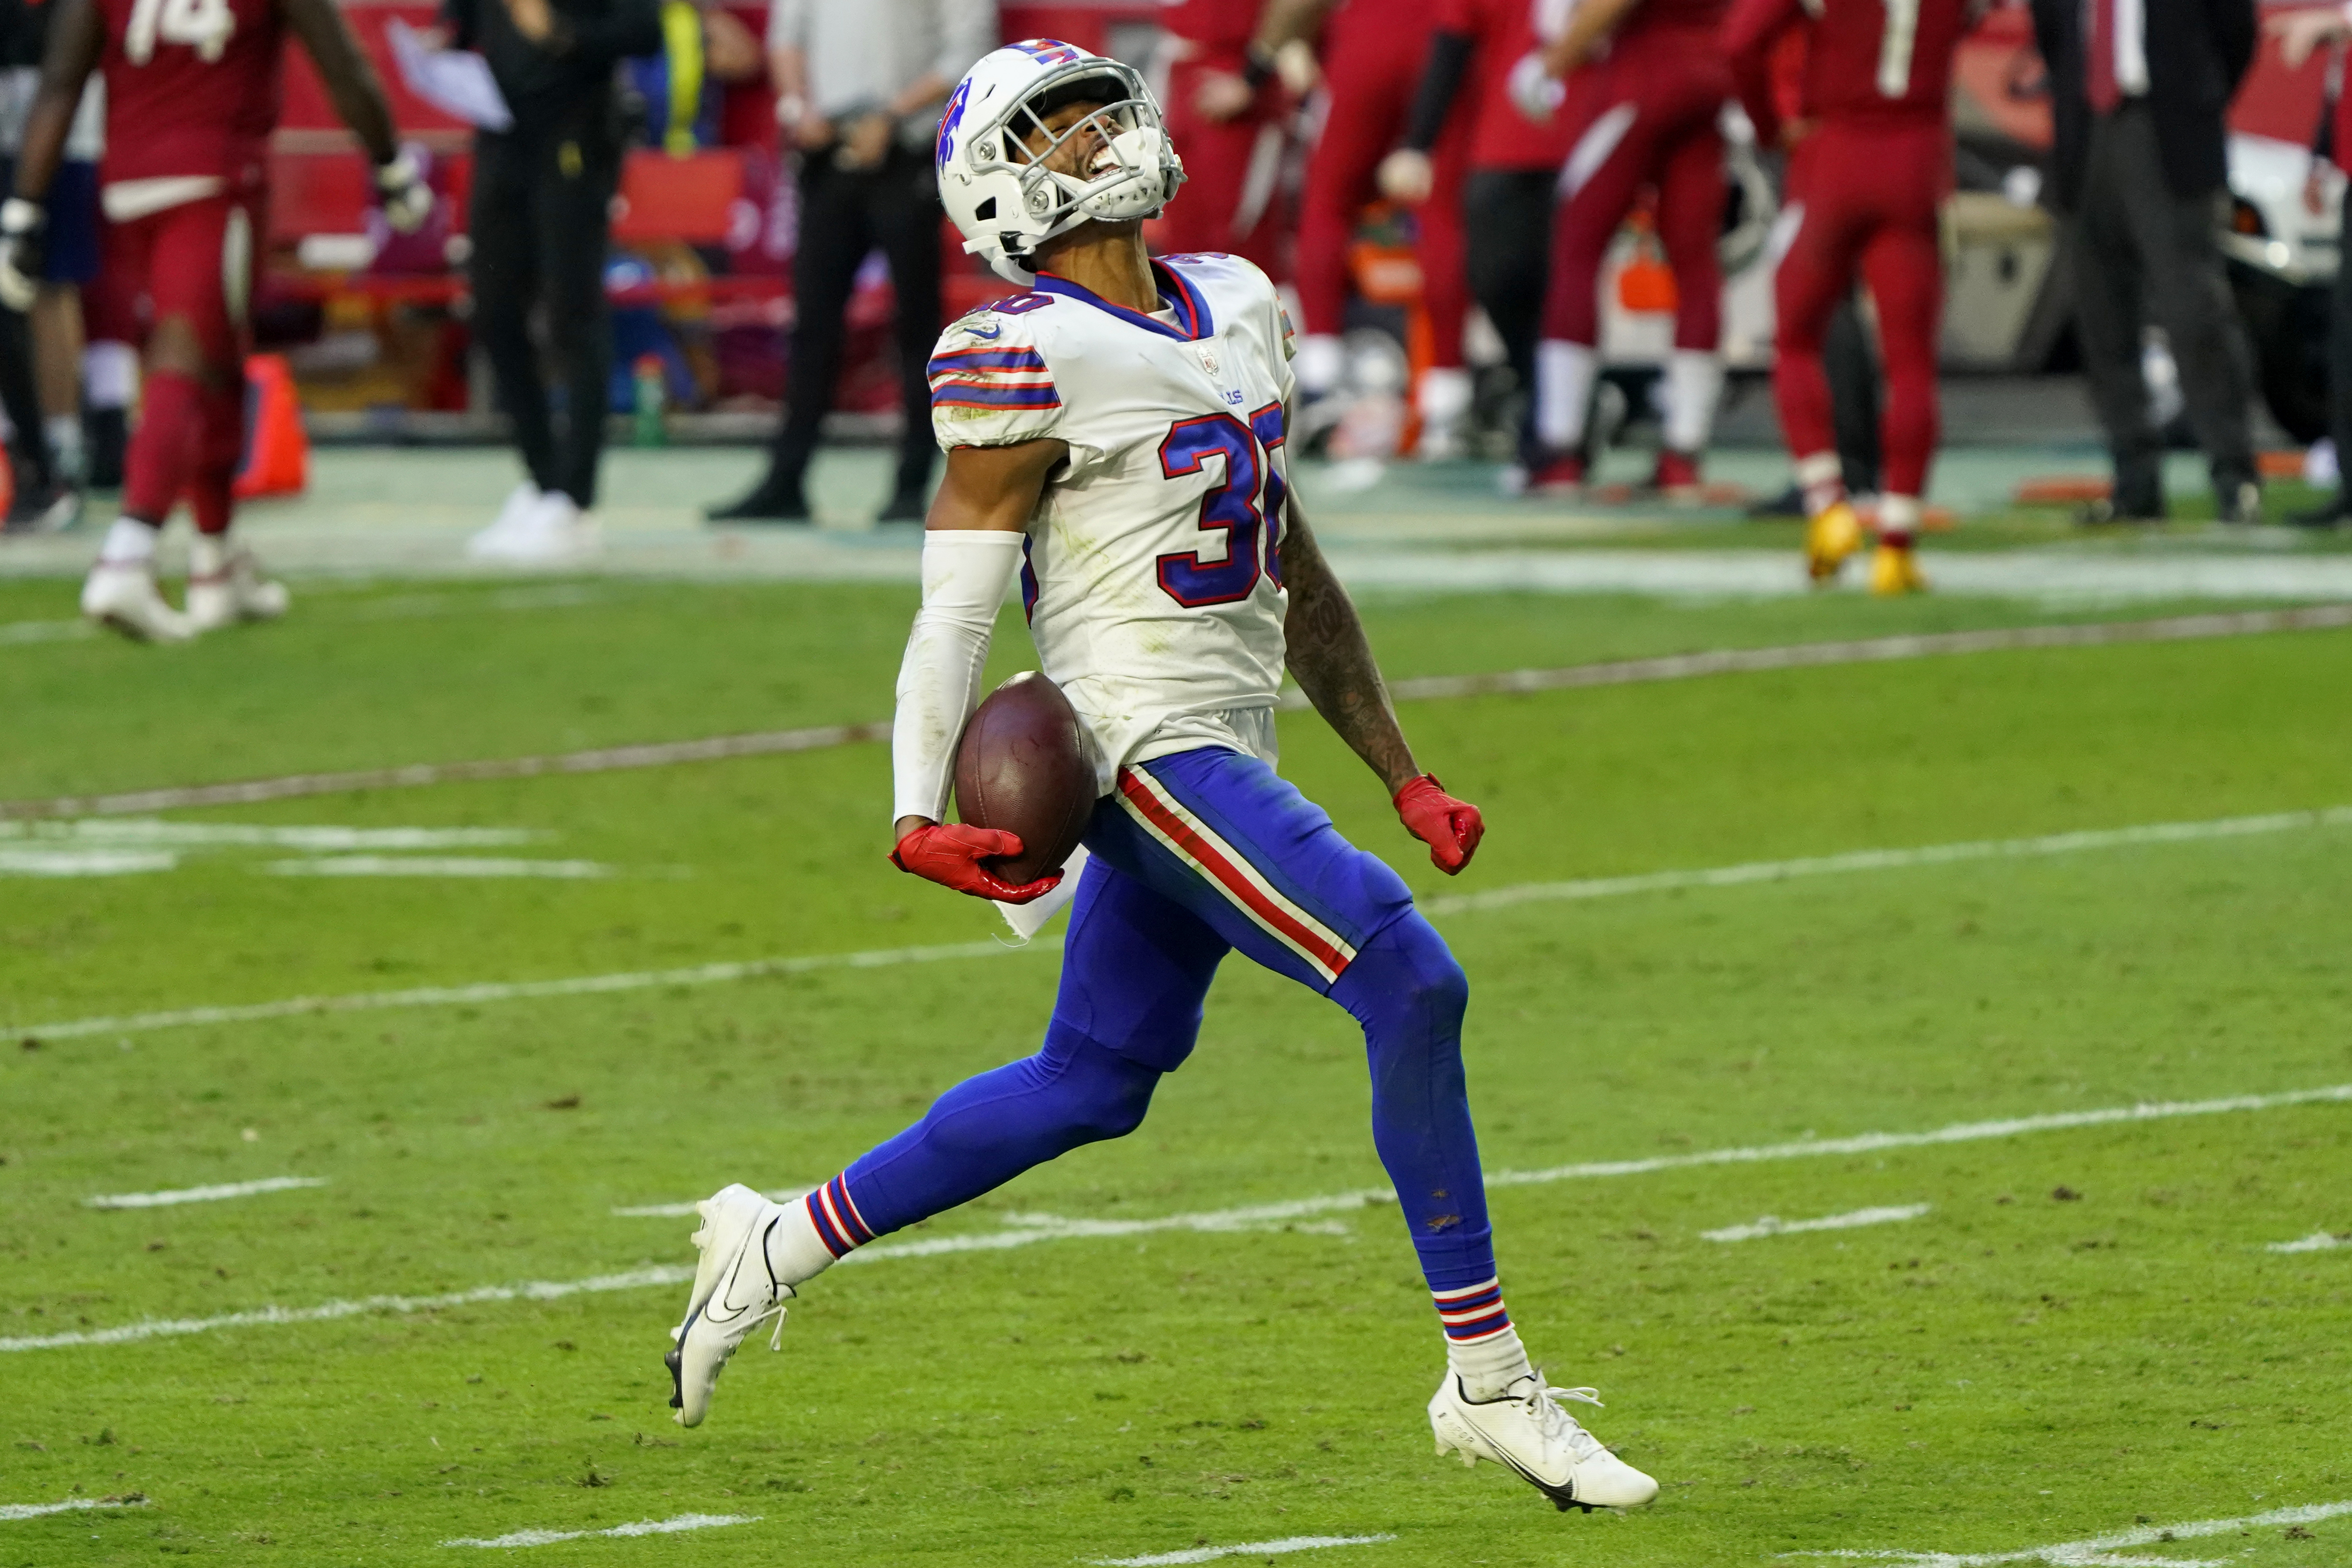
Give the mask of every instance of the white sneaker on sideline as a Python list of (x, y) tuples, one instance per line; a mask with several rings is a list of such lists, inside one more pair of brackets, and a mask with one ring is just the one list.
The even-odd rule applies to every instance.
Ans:
[(202, 633), (242, 622), (271, 620), (283, 616), (291, 600), (284, 584), (264, 578), (250, 549), (200, 536), (192, 548), (186, 599), (186, 616), (194, 630)]
[(82, 615), (134, 641), (163, 643), (188, 642), (198, 631), (188, 617), (168, 604), (159, 590), (152, 558), (131, 561), (111, 561), (102, 559), (94, 564), (85, 582), (80, 600)]
[(1563, 1409), (1557, 1400), (1567, 1397), (1600, 1406), (1594, 1389), (1548, 1387), (1540, 1370), (1512, 1384), (1504, 1395), (1485, 1403), (1469, 1400), (1457, 1377), (1450, 1371), (1428, 1406), (1438, 1454), (1459, 1453), (1467, 1467), (1483, 1458), (1511, 1469), (1548, 1496), (1559, 1509), (1630, 1508), (1651, 1502), (1660, 1490), (1654, 1479), (1621, 1460)]
[(673, 1406), (678, 1425), (694, 1427), (704, 1420), (718, 1376), (740, 1343), (764, 1322), (776, 1322), (771, 1348), (780, 1350), (786, 1301), (796, 1293), (775, 1279), (768, 1262), (764, 1239), (785, 1209), (751, 1188), (736, 1183), (695, 1206), (704, 1223), (690, 1238), (701, 1251), (686, 1315), (673, 1333), (674, 1347), (664, 1358), (674, 1380)]
[(511, 491), (491, 523), (473, 538), (475, 543), (499, 537), (513, 531), (523, 516), (541, 502), (544, 495), (532, 481), (526, 479)]
[(533, 492), (527, 499), (519, 488), (490, 527), (471, 538), (467, 552), (476, 559), (516, 565), (550, 567), (574, 564), (593, 558), (599, 552), (601, 542), (596, 525), (562, 492)]

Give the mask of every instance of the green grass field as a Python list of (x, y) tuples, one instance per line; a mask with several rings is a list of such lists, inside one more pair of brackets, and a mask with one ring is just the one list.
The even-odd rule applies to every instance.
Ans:
[[(1976, 1554), (1919, 1561), (2334, 1567), (2352, 1559), (2352, 1245), (2273, 1250), (2301, 1238), (2352, 1239), (2352, 1097), (2291, 1097), (2352, 1082), (2352, 817), (2303, 817), (2118, 842), (2100, 831), (2352, 806), (2352, 631), (1925, 660), (1405, 706), (1423, 761), (1488, 811), (1486, 847), (1458, 883), (1434, 874), (1361, 768), (1310, 715), (1285, 716), (1286, 770), (1425, 895), (1473, 979), (1469, 1070), (1490, 1175), (1500, 1254), (1515, 1319), (1557, 1382), (1601, 1387), (1591, 1426), (1665, 1486), (1639, 1515), (1561, 1515), (1501, 1471), (1435, 1460), (1422, 1412), (1443, 1352), (1409, 1249), (1369, 1144), (1360, 1041), (1337, 1009), (1235, 959), (1219, 981), (1201, 1048), (1132, 1138), (1086, 1149), (894, 1242), (1020, 1241), (875, 1258), (817, 1281), (771, 1354), (747, 1346), (698, 1430), (670, 1424), (664, 1348), (692, 1219), (614, 1212), (683, 1204), (733, 1178), (777, 1188), (823, 1179), (961, 1075), (1032, 1051), (1051, 1001), (1055, 950), (987, 946), (992, 916), (886, 865), (887, 755), (878, 745), (638, 770), (390, 789), (165, 815), (246, 833), (0, 822), (0, 1568), (202, 1557), (234, 1564), (464, 1563), (467, 1542), (719, 1515), (723, 1529), (562, 1541), (524, 1562), (1066, 1564), (1311, 1537), (1390, 1537), (1301, 1555), (1339, 1564), (1764, 1564), (1791, 1553)], [(0, 800), (549, 751), (882, 716), (912, 594), (904, 587), (598, 582), (551, 592), (478, 584), (307, 585), (288, 623), (163, 652), (84, 639), (0, 645)], [(1670, 605), (1633, 600), (1469, 596), (1371, 600), (1366, 619), (1397, 677), (2019, 622), (2051, 613), (1985, 600)], [(206, 1021), (139, 1015), (845, 954), (861, 962)], [(2034, 853), (1887, 857), (1774, 879), (1593, 880), (2079, 831)], [(98, 1209), (87, 1199), (292, 1176), (324, 1184), (173, 1207)], [(10, 854), (145, 852), (145, 872), (10, 876)], [(0, 581), (0, 627), (70, 615), (66, 586)], [(1727, 1242), (1706, 1231), (1926, 1205), (1914, 1218)], [(569, 875), (425, 875), (409, 857), (569, 863)], [(1289, 1216), (1218, 1228), (1139, 1222), (1286, 1203)], [(1807, 1156), (1796, 1146), (1878, 1133), (1885, 1145)], [(1081, 1237), (1035, 1216), (1139, 1223)], [(1021, 668), (1027, 641), (1008, 624), (997, 663)], [(1475, 895), (1570, 881), (1517, 904)]]

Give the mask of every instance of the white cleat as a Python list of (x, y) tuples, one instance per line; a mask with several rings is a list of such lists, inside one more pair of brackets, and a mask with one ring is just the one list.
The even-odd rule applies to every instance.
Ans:
[(244, 622), (273, 620), (285, 614), (291, 599), (284, 584), (263, 577), (255, 556), (247, 549), (200, 538), (192, 549), (186, 601), (186, 616), (195, 632), (209, 632)]
[(167, 603), (157, 583), (152, 560), (110, 561), (102, 559), (93, 566), (84, 586), (79, 602), (83, 615), (136, 642), (183, 643), (194, 637), (197, 629), (188, 617)]
[(1649, 1503), (1659, 1491), (1655, 1479), (1622, 1461), (1559, 1406), (1563, 1397), (1600, 1406), (1594, 1389), (1549, 1387), (1540, 1371), (1514, 1382), (1504, 1395), (1486, 1403), (1468, 1400), (1457, 1377), (1450, 1372), (1428, 1406), (1438, 1454), (1459, 1453), (1465, 1467), (1483, 1458), (1509, 1469), (1545, 1494), (1560, 1509), (1629, 1508)]
[(494, 523), (469, 539), (467, 551), (473, 559), (509, 565), (548, 568), (578, 565), (593, 559), (601, 552), (601, 535), (594, 521), (581, 510), (569, 496), (558, 491), (536, 493), (527, 499), (520, 489), (509, 499)]
[(785, 1209), (748, 1187), (736, 1183), (696, 1205), (704, 1225), (690, 1238), (701, 1251), (686, 1315), (673, 1333), (674, 1347), (664, 1359), (674, 1378), (673, 1407), (677, 1424), (694, 1427), (704, 1420), (718, 1376), (739, 1346), (764, 1322), (775, 1321), (772, 1348), (780, 1350), (786, 1301), (796, 1293), (773, 1277), (766, 1259), (765, 1238)]

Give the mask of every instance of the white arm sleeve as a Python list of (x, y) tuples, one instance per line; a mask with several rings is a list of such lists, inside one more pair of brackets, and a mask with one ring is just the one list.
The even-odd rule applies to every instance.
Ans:
[(975, 707), (995, 619), (1023, 559), (1024, 534), (996, 530), (937, 530), (925, 533), (922, 559), (922, 605), (915, 621), (898, 680), (893, 734), (894, 821), (909, 814), (943, 821), (958, 741)]

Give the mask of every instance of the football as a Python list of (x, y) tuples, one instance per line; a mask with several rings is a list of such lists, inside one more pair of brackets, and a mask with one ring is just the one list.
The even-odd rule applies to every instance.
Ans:
[(1022, 839), (1024, 853), (991, 865), (999, 876), (1019, 884), (1060, 870), (1083, 839), (1096, 802), (1096, 779), (1076, 712), (1058, 686), (1037, 672), (1014, 675), (989, 695), (974, 713), (959, 744), (954, 772), (954, 791), (960, 820), (967, 824), (1013, 832)]

